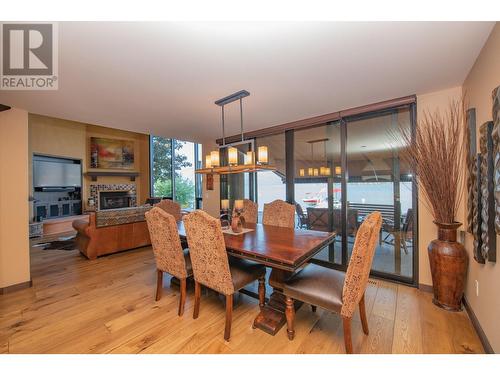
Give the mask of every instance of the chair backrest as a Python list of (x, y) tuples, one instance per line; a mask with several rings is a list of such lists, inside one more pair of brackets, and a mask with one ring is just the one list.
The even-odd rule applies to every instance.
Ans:
[(231, 275), (222, 231), (220, 221), (201, 210), (195, 210), (183, 218), (189, 248), (194, 277), (196, 281), (214, 290), (226, 295), (234, 294), (234, 288)]
[[(339, 208), (332, 211), (332, 228), (329, 227), (329, 212), (328, 208), (307, 207), (309, 229), (321, 231), (333, 231), (340, 235), (342, 231), (342, 212)], [(358, 211), (356, 210), (348, 209), (347, 214), (347, 235), (355, 235), (358, 227)]]
[(149, 204), (152, 205), (156, 204), (160, 202), (162, 198), (160, 197), (148, 197), (150, 198), (146, 198), (145, 203), (145, 204)]
[(295, 209), (296, 213), (299, 218), (301, 226), (307, 223), (307, 219), (305, 215), (302, 207), (299, 203), (295, 202)]
[(187, 274), (185, 261), (175, 218), (158, 207), (154, 207), (148, 212), (145, 215), (149, 231), (157, 268), (162, 271), (167, 272), (172, 275), (179, 278), (186, 278)]
[(356, 237), (350, 261), (347, 270), (345, 280), (343, 287), (343, 303), (341, 311), (341, 315), (345, 317), (352, 317), (355, 310), (365, 291), (368, 280), (373, 258), (375, 251), (382, 222), (382, 216), (380, 212), (373, 212), (367, 216), (359, 228)]
[(264, 205), (263, 216), (263, 225), (270, 225), (282, 227), (293, 228), (295, 227), (295, 206), (286, 202), (282, 200), (276, 200), (272, 202)]
[[(258, 217), (258, 204), (248, 199), (244, 199), (243, 202), (243, 210), (241, 215), (246, 223), (257, 223)], [(234, 209), (233, 211), (233, 216), (234, 214)]]
[(158, 203), (153, 206), (163, 209), (166, 212), (170, 214), (174, 217), (176, 221), (180, 221), (182, 219), (181, 208), (180, 204), (172, 200), (168, 199), (163, 199)]
[(329, 231), (329, 212), (328, 208), (321, 208), (307, 207), (307, 211), (309, 223), (309, 229), (313, 230), (322, 231)]

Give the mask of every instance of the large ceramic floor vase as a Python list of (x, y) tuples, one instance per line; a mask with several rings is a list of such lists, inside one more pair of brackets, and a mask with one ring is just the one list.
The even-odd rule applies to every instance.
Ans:
[(462, 224), (457, 222), (448, 224), (434, 222), (438, 228), (438, 239), (432, 241), (428, 247), (428, 252), (432, 276), (434, 297), (433, 302), (438, 306), (451, 311), (461, 311), (461, 303), (464, 291), (468, 259), (467, 253), (463, 245), (457, 241), (457, 230)]

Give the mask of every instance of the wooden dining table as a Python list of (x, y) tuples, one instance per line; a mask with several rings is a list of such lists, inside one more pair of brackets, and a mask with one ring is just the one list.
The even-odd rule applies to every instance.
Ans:
[[(244, 227), (252, 230), (241, 234), (234, 234), (224, 233), (225, 245), (228, 253), (232, 256), (250, 260), (260, 263), (272, 269), (269, 279), (269, 284), (274, 288), (268, 302), (261, 310), (254, 321), (253, 327), (261, 329), (270, 335), (275, 335), (286, 322), (285, 311), (285, 298), (282, 292), (283, 282), (304, 266), (310, 259), (333, 241), (336, 233), (292, 228), (288, 228), (259, 224), (252, 224), (248, 223)], [(186, 238), (183, 222), (179, 221), (178, 226), (179, 235), (182, 239)]]

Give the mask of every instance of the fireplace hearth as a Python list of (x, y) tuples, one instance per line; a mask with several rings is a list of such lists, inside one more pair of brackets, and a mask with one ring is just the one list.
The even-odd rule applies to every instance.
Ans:
[(133, 196), (130, 191), (99, 191), (99, 209), (101, 210), (121, 208), (132, 207), (132, 200)]

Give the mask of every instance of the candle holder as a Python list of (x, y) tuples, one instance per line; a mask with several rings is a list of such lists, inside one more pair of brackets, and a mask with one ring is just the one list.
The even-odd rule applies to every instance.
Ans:
[(226, 209), (221, 209), (220, 212), (220, 216), (219, 218), (221, 223), (221, 227), (224, 231), (225, 230), (229, 229), (230, 225), (230, 218), (229, 211)]
[(234, 233), (241, 233), (243, 229), (244, 218), (241, 215), (243, 211), (243, 209), (236, 209), (235, 207), (234, 212), (231, 221), (231, 228)]

